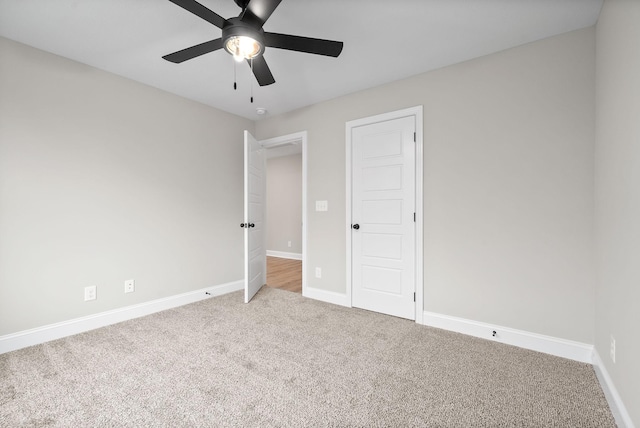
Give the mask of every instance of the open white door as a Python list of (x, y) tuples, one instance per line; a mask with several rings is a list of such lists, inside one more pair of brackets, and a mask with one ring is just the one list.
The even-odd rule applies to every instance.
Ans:
[(241, 226), (245, 228), (244, 234), (245, 264), (245, 303), (248, 303), (266, 282), (266, 252), (264, 242), (265, 182), (265, 167), (264, 150), (258, 142), (248, 131), (244, 131), (244, 222)]

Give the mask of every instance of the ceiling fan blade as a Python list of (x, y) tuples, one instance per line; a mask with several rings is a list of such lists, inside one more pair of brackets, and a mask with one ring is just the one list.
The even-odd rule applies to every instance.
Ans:
[(220, 16), (216, 13), (207, 8), (194, 0), (168, 0), (173, 3), (194, 14), (207, 21), (219, 28), (222, 29), (225, 22), (225, 19)]
[(242, 21), (248, 23), (253, 24), (261, 28), (267, 20), (279, 4), (280, 4), (281, 0), (249, 0), (241, 18)]
[(251, 60), (247, 60), (247, 61), (251, 67), (251, 61), (253, 61), (252, 70), (260, 86), (266, 86), (275, 83), (275, 80), (266, 62), (263, 55), (259, 55), (261, 56), (256, 57)]
[(175, 63), (181, 63), (185, 61), (222, 48), (223, 46), (223, 42), (221, 38), (213, 40), (196, 45), (170, 54), (163, 56), (162, 58), (168, 61)]
[(264, 34), (265, 45), (269, 47), (284, 49), (334, 57), (338, 57), (343, 49), (343, 42), (320, 39), (291, 35), (266, 32)]

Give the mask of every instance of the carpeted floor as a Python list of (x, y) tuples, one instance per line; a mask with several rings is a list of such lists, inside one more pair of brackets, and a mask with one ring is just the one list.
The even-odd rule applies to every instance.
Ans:
[(304, 298), (298, 294), (264, 287), (250, 304), (243, 304), (241, 291), (14, 352), (0, 355), (0, 427), (57, 427), (212, 427), (231, 426), (264, 427), (274, 426), (389, 427), (614, 427), (615, 423), (591, 365), (581, 363), (415, 324), (409, 321), (356, 309), (349, 309)]

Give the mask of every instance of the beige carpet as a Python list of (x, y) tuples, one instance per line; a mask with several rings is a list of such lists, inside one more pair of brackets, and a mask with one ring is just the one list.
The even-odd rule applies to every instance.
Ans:
[(418, 325), (412, 322), (356, 309), (348, 309), (303, 298), (298, 294), (263, 287), (251, 304), (242, 304), (242, 294), (238, 292), (0, 356), (0, 427), (87, 427), (91, 426), (126, 427), (313, 426), (352, 427), (611, 427), (616, 426), (592, 366), (513, 347)]

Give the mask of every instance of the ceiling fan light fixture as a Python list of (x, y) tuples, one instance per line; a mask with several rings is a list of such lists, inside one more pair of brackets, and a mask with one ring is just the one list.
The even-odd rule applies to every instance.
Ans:
[(225, 41), (225, 49), (233, 56), (236, 61), (240, 62), (246, 59), (251, 59), (259, 55), (263, 51), (263, 46), (256, 40), (248, 36), (232, 36)]
[(260, 55), (264, 52), (264, 38), (263, 31), (258, 28), (254, 28), (246, 23), (242, 22), (239, 18), (231, 18), (225, 21), (225, 25), (222, 29), (222, 35), (223, 45), (226, 51), (232, 55), (238, 61), (248, 60), (256, 57)]

